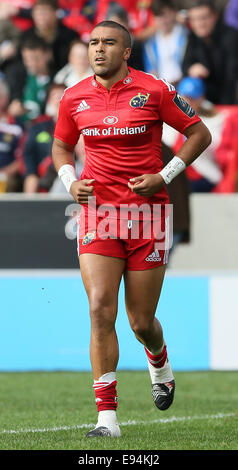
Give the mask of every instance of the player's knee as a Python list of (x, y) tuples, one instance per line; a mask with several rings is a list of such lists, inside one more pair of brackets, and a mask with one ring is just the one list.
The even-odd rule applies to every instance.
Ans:
[(150, 335), (151, 332), (152, 322), (146, 318), (143, 318), (145, 319), (130, 321), (131, 327), (136, 337), (146, 340)]
[(114, 327), (115, 323), (115, 318), (114, 305), (110, 302), (106, 296), (98, 295), (93, 297), (90, 302), (90, 312), (91, 324), (94, 331), (105, 331), (110, 330)]

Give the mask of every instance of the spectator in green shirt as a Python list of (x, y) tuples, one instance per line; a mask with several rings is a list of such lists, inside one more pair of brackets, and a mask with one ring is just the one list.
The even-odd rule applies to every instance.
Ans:
[(6, 79), (9, 85), (11, 93), (11, 101), (8, 112), (15, 117), (19, 117), (24, 121), (33, 121), (42, 113), (45, 105), (48, 89), (52, 79), (51, 64), (52, 53), (51, 48), (42, 38), (32, 37), (25, 40), (21, 49), (22, 61), (18, 61), (6, 70)]

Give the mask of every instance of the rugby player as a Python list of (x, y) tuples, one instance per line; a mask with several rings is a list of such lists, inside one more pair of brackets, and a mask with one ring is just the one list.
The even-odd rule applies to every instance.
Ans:
[[(89, 59), (94, 75), (67, 89), (62, 97), (53, 145), (53, 160), (57, 171), (66, 188), (81, 206), (78, 243), (80, 266), (83, 281), (89, 301), (91, 324), (90, 355), (94, 380), (93, 384), (98, 414), (96, 427), (87, 433), (87, 437), (107, 436), (119, 437), (121, 433), (116, 414), (117, 407), (116, 372), (119, 356), (118, 343), (115, 325), (117, 310), (119, 285), (124, 275), (126, 309), (131, 327), (137, 339), (144, 345), (152, 384), (152, 395), (156, 406), (162, 410), (167, 409), (173, 401), (175, 386), (174, 377), (168, 357), (162, 327), (155, 314), (161, 291), (168, 257), (168, 243), (165, 237), (163, 246), (156, 250), (157, 234), (153, 232), (149, 238), (143, 237), (141, 211), (143, 205), (152, 209), (145, 216), (149, 225), (153, 222), (149, 216), (154, 205), (160, 206), (161, 210), (158, 221), (166, 235), (165, 206), (169, 202), (166, 185), (200, 155), (211, 142), (209, 131), (192, 109), (176, 92), (173, 86), (163, 80), (128, 67), (127, 62), (131, 52), (131, 38), (127, 30), (119, 24), (111, 21), (103, 21), (96, 26), (91, 33), (89, 45)], [(184, 143), (175, 157), (163, 168), (161, 156), (162, 122), (167, 123), (186, 136)], [(75, 177), (74, 158), (74, 148), (81, 133), (84, 137), (86, 158), (80, 181)], [(95, 229), (91, 229), (90, 210), (93, 198), (95, 202), (96, 214)], [(125, 212), (120, 209), (126, 205), (138, 207), (138, 211)], [(108, 232), (100, 235), (99, 230), (105, 220), (109, 226)], [(133, 237), (131, 233), (134, 226), (138, 228), (139, 236)], [(128, 237), (123, 233), (128, 229)]]

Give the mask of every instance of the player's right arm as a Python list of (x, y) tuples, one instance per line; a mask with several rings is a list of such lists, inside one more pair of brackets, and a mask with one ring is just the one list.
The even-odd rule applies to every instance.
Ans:
[(80, 133), (70, 113), (70, 104), (67, 99), (66, 93), (64, 93), (60, 103), (58, 119), (56, 124), (52, 149), (52, 157), (55, 168), (61, 180), (65, 186), (67, 191), (72, 194), (76, 202), (83, 204), (88, 203), (88, 197), (93, 195), (93, 188), (92, 184), (94, 180), (92, 179), (86, 179), (78, 181), (76, 175), (75, 168), (74, 149), (79, 137)]
[(81, 204), (88, 203), (88, 197), (93, 195), (93, 187), (91, 184), (95, 180), (91, 179), (85, 179), (78, 181), (76, 177), (75, 168), (74, 147), (56, 138), (54, 138), (52, 149), (52, 157), (55, 168), (60, 178), (64, 184), (68, 192), (74, 197), (75, 201)]

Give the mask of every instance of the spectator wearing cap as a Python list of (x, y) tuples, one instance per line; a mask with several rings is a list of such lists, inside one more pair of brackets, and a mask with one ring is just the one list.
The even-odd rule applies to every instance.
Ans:
[(36, 0), (36, 1), (32, 9), (32, 16), (34, 23), (33, 27), (30, 28), (22, 33), (21, 40), (23, 41), (27, 38), (34, 36), (41, 37), (49, 44), (52, 49), (53, 58), (55, 73), (67, 63), (70, 43), (79, 37), (78, 33), (67, 27), (59, 20), (57, 14), (58, 4), (57, 0)]
[[(225, 190), (225, 181), (228, 193), (234, 190), (235, 180), (235, 170), (232, 177), (229, 173), (229, 176), (233, 179), (228, 181), (228, 173), (236, 160), (238, 150), (237, 145), (238, 125), (238, 113), (228, 107), (224, 109), (219, 109), (212, 103), (205, 99), (206, 90), (204, 82), (202, 79), (194, 77), (184, 77), (180, 82), (177, 88), (179, 94), (194, 110), (202, 119), (212, 135), (212, 142), (208, 148), (186, 169), (186, 173), (189, 180), (192, 192), (202, 192), (221, 191)], [(176, 131), (172, 130), (169, 126), (165, 126), (163, 137), (165, 143), (174, 149), (175, 153), (179, 144), (184, 137)]]
[(160, 77), (164, 78), (175, 85), (182, 77), (182, 62), (187, 40), (187, 29), (182, 25), (177, 23), (176, 18), (177, 11), (173, 3), (169, 0), (157, 0), (152, 3), (152, 10), (155, 16), (156, 30), (155, 34), (144, 43), (144, 59), (145, 71), (149, 73), (153, 73)]
[(238, 41), (238, 34), (236, 30), (224, 24), (219, 15), (218, 11), (212, 2), (207, 0), (195, 0), (189, 3), (188, 14), (189, 24), (191, 29), (183, 61), (183, 74), (203, 79), (206, 85), (206, 95), (207, 99), (216, 104), (234, 104), (236, 101), (236, 87), (238, 75), (238, 57), (237, 53)]

